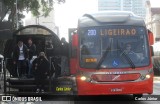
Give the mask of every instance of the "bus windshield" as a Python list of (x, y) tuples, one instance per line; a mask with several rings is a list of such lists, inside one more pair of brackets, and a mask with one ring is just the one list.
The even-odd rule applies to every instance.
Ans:
[(80, 66), (84, 68), (95, 68), (99, 69), (108, 68), (133, 68), (145, 66), (149, 65), (149, 53), (147, 37), (147, 32), (145, 27), (137, 26), (116, 26), (111, 25), (109, 26), (85, 27), (81, 28), (79, 28), (78, 35), (79, 33), (80, 41)]

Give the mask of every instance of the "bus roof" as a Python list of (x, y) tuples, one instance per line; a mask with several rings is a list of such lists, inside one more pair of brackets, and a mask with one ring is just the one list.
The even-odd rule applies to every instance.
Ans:
[(97, 26), (113, 25), (128, 25), (141, 26), (145, 26), (145, 22), (144, 22), (143, 18), (142, 18), (138, 16), (137, 16), (131, 12), (121, 11), (104, 11), (102, 12), (93, 13), (89, 14), (85, 14), (80, 18), (79, 19), (78, 23), (78, 27), (82, 27)]

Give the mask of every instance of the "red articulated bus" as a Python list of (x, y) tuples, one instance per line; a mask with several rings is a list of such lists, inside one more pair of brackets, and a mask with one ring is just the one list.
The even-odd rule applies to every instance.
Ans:
[[(76, 80), (77, 94), (80, 95), (99, 95), (132, 94), (135, 96), (141, 96), (145, 93), (152, 94), (153, 90), (153, 77), (154, 77), (152, 61), (151, 59), (153, 50), (151, 46), (154, 42), (153, 38), (153, 34), (147, 29), (144, 20), (130, 12), (98, 12), (91, 14), (86, 14), (81, 17), (78, 22), (77, 32), (72, 35), (71, 46), (72, 44), (70, 63), (70, 73), (75, 76)], [(129, 47), (130, 51), (127, 51)]]

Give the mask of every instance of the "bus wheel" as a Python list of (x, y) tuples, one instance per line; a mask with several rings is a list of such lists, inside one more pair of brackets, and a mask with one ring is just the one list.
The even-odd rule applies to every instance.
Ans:
[(140, 98), (144, 95), (142, 94), (133, 94), (133, 98), (135, 99), (136, 98)]

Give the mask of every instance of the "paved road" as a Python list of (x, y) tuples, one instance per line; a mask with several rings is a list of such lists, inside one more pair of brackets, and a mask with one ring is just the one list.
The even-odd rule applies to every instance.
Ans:
[(160, 102), (158, 101), (75, 101), (74, 104), (160, 104)]
[[(98, 101), (94, 100), (90, 101), (89, 100), (85, 101), (74, 101), (74, 104), (160, 104), (160, 77), (158, 78), (159, 77), (155, 78), (154, 79), (154, 84), (153, 88), (154, 86), (153, 94), (151, 95), (145, 95), (141, 98), (144, 98), (140, 100), (142, 101), (133, 101), (132, 96), (133, 95), (119, 96), (111, 96), (105, 97), (101, 99), (98, 99), (103, 101)], [(150, 101), (146, 99), (150, 97), (150, 98), (154, 98), (155, 100)], [(92, 99), (97, 99), (95, 98), (89, 98)], [(110, 101), (107, 101), (108, 100)]]
[(154, 85), (153, 88), (154, 86), (153, 95), (159, 95), (160, 97), (160, 80), (158, 81), (154, 81)]
[(42, 102), (1, 102), (0, 104), (74, 104), (74, 101), (44, 101)]

